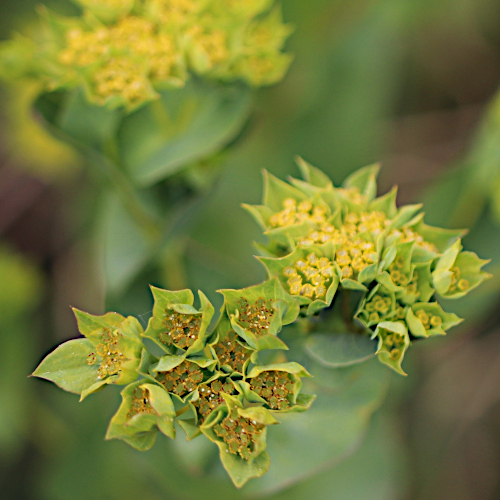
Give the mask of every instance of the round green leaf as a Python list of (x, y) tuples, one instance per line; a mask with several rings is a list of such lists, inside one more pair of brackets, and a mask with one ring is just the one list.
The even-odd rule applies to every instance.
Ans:
[(361, 334), (347, 333), (317, 333), (308, 338), (305, 345), (306, 352), (313, 358), (324, 366), (335, 368), (360, 363), (374, 356), (376, 349), (376, 343), (367, 336)]

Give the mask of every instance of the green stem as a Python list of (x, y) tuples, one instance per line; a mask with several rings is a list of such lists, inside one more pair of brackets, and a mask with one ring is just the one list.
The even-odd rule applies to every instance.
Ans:
[(166, 246), (163, 257), (164, 269), (164, 280), (169, 289), (178, 290), (185, 288), (187, 288), (188, 279), (187, 278), (185, 266), (185, 257), (187, 246), (187, 238), (179, 238), (170, 242), (170, 244)]
[(119, 157), (115, 141), (112, 139), (105, 144), (105, 152), (107, 156), (98, 162), (103, 166), (110, 182), (116, 190), (122, 202), (131, 216), (137, 224), (147, 235), (152, 240), (159, 240), (162, 232), (159, 221), (146, 209), (131, 181), (119, 166)]
[(160, 129), (165, 137), (169, 137), (171, 135), (172, 127), (172, 121), (163, 102), (161, 98), (150, 103), (151, 109), (158, 125)]

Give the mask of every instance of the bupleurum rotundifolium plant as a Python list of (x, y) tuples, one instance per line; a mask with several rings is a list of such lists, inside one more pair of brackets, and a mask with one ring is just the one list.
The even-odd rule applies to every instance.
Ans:
[[(196, 309), (191, 290), (169, 291), (153, 287), (154, 309), (145, 332), (137, 319), (112, 313), (97, 317), (74, 309), (82, 338), (63, 343), (44, 359), (33, 375), (53, 381), (62, 388), (85, 397), (111, 384), (123, 385), (122, 402), (107, 431), (107, 439), (119, 438), (141, 451), (152, 447), (158, 431), (173, 439), (178, 425), (190, 440), (202, 433), (219, 447), (221, 462), (237, 487), (267, 471), (271, 460), (266, 451), (267, 427), (278, 423), (281, 413), (302, 412), (310, 407), (316, 396), (303, 394), (301, 378), (311, 376), (304, 367), (286, 357), (287, 344), (280, 338), (283, 327), (295, 323), (297, 328), (290, 330), (300, 341), (318, 330), (329, 339), (345, 333), (378, 345), (371, 352), (395, 371), (404, 375), (401, 363), (412, 341), (442, 334), (461, 321), (456, 314), (445, 312), (437, 299), (461, 298), (490, 276), (480, 268), (487, 262), (462, 249), (460, 238), (463, 232), (426, 226), (419, 205), (396, 207), (396, 189), (376, 198), (377, 166), (365, 167), (349, 177), (341, 188), (336, 188), (325, 174), (299, 159), (304, 180), (292, 179), (290, 185), (265, 172), (266, 185), (263, 206), (247, 206), (269, 237), (267, 246), (259, 245), (269, 277), (264, 283), (239, 290), (221, 290), (225, 302), (213, 327), (214, 308), (201, 291)], [(350, 297), (351, 308), (336, 307)]]
[(283, 45), (292, 29), (283, 23), (279, 7), (273, 7), (274, 0), (71, 0), (82, 8), (79, 16), (65, 17), (50, 12), (45, 8), (40, 9), (42, 23), (35, 40), (19, 36), (4, 45), (2, 57), (4, 72), (17, 76), (28, 76), (40, 80), (47, 91), (81, 87), (91, 103), (113, 107), (123, 106), (130, 110), (159, 97), (158, 90), (184, 86), (191, 74), (222, 82), (242, 81), (252, 86), (270, 85), (282, 79), (291, 61), (291, 56), (282, 52)]

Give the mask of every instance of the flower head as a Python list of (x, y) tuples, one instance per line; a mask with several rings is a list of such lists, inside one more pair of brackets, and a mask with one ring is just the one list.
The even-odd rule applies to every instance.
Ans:
[(487, 263), (471, 252), (463, 252), (460, 238), (464, 232), (431, 227), (424, 223), (420, 205), (396, 206), (396, 189), (376, 198), (376, 177), (378, 166), (366, 167), (351, 175), (340, 188), (335, 187), (326, 175), (300, 159), (304, 180), (292, 179), (289, 185), (267, 173), (263, 205), (246, 207), (264, 230), (270, 241), (261, 260), (271, 277), (277, 277), (285, 289), (298, 303), (304, 316), (315, 316), (323, 309), (331, 308), (337, 296), (353, 289), (361, 294), (358, 306), (354, 314), (356, 322), (368, 335), (379, 338), (378, 359), (402, 374), (401, 363), (406, 350), (413, 340), (435, 334), (443, 334), (461, 320), (456, 315), (445, 312), (437, 301), (438, 297), (455, 298), (463, 296), (490, 276), (480, 268)]

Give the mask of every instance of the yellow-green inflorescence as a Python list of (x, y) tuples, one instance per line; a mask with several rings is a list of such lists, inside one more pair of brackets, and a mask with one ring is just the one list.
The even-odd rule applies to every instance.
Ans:
[(269, 277), (277, 278), (285, 289), (299, 304), (302, 316), (314, 317), (323, 309), (332, 309), (337, 297), (355, 291), (359, 300), (357, 308), (347, 321), (348, 327), (379, 339), (379, 359), (402, 374), (401, 362), (408, 347), (414, 339), (440, 334), (461, 321), (457, 316), (442, 309), (437, 299), (462, 297), (490, 276), (480, 268), (486, 263), (471, 252), (463, 252), (460, 238), (465, 232), (431, 227), (424, 223), (420, 205), (396, 207), (396, 188), (380, 198), (376, 196), (377, 165), (366, 167), (351, 175), (341, 187), (335, 187), (325, 174), (300, 159), (299, 163), (304, 179), (292, 179), (288, 184), (265, 172), (265, 194), (263, 205), (246, 206), (269, 238), (268, 246), (260, 246), (263, 255), (260, 259), (268, 270)]
[[(222, 289), (223, 305), (216, 322), (214, 306), (200, 290), (197, 301), (191, 290), (170, 291), (151, 287), (154, 300), (153, 313), (144, 332), (137, 319), (113, 313), (98, 317), (75, 310), (79, 328), (85, 338), (67, 341), (46, 357), (34, 373), (84, 397), (110, 384), (123, 384), (122, 403), (110, 424), (106, 438), (119, 438), (140, 450), (151, 448), (159, 431), (173, 439), (179, 426), (191, 440), (202, 433), (218, 446), (223, 464), (237, 487), (266, 472), (270, 460), (266, 450), (267, 429), (285, 412), (305, 412), (315, 399), (301, 392), (302, 378), (310, 376), (306, 369), (286, 356), (294, 352), (319, 336), (351, 335), (371, 346), (381, 362), (403, 375), (402, 362), (408, 348), (415, 340), (443, 334), (462, 320), (443, 309), (439, 300), (462, 297), (490, 276), (481, 269), (486, 262), (461, 248), (461, 232), (426, 226), (419, 205), (396, 207), (396, 189), (382, 196), (376, 197), (376, 166), (367, 167), (351, 175), (340, 189), (335, 187), (324, 173), (300, 160), (303, 178), (286, 183), (266, 173), (266, 187), (263, 205), (247, 207), (270, 238), (260, 259), (270, 274), (265, 282), (242, 289)], [(187, 22), (192, 4), (201, 9), (202, 3), (178, 2), (172, 22)], [(220, 2), (244, 19), (254, 3)], [(283, 327), (298, 321), (301, 328), (291, 328), (287, 337), (282, 335)], [(157, 2), (153, 2), (158, 9), (169, 2)]]
[(271, 0), (125, 0), (119, 1), (71, 0), (82, 8), (81, 14), (73, 17), (63, 17), (42, 9), (40, 32), (35, 41), (19, 37), (4, 44), (0, 51), (0, 67), (4, 63), (5, 68), (0, 73), (34, 77), (43, 82), (47, 90), (63, 89), (79, 86), (85, 89), (88, 99), (98, 105), (123, 106), (131, 109), (158, 97), (157, 91), (163, 88), (183, 86), (191, 74), (222, 82), (242, 81), (252, 86), (270, 85), (282, 79), (292, 58), (281, 50), (291, 30), (283, 23), (279, 7)]
[[(261, 284), (238, 290), (220, 290), (225, 300), (218, 321), (211, 327), (215, 309), (205, 295), (199, 291), (199, 305), (195, 307), (195, 298), (191, 290), (170, 291), (152, 287), (154, 301), (153, 314), (144, 332), (135, 319), (112, 313), (102, 316), (94, 316), (75, 310), (80, 330), (87, 339), (68, 341), (64, 356), (60, 355), (61, 346), (45, 359), (35, 373), (83, 396), (110, 383), (127, 385), (122, 392), (122, 402), (108, 429), (107, 439), (119, 438), (141, 451), (153, 446), (158, 431), (170, 437), (175, 438), (175, 423), (185, 431), (189, 440), (203, 433), (219, 447), (222, 461), (236, 485), (240, 486), (250, 478), (262, 475), (269, 467), (269, 457), (266, 451), (266, 426), (278, 423), (273, 414), (306, 411), (316, 398), (301, 393), (301, 378), (311, 376), (300, 364), (287, 361), (284, 352), (286, 344), (278, 338), (283, 326), (296, 321), (300, 308), (277, 279), (271, 279)], [(85, 381), (69, 387), (65, 373), (68, 351), (73, 359), (71, 366), (80, 365), (74, 373), (79, 377), (83, 374)], [(276, 364), (263, 364), (259, 355), (266, 350), (274, 350)], [(242, 466), (247, 472), (242, 475)]]

